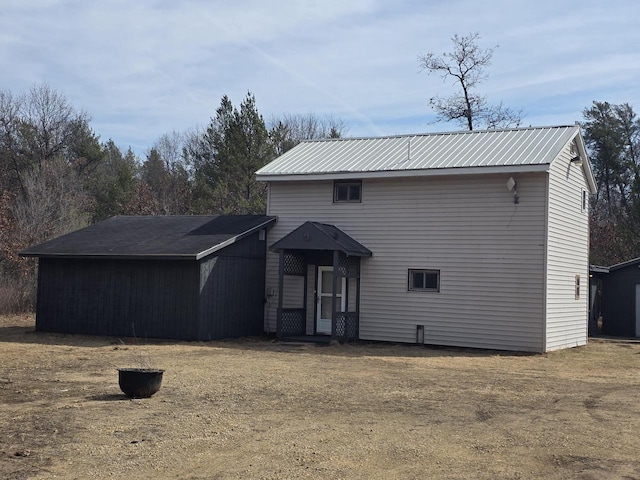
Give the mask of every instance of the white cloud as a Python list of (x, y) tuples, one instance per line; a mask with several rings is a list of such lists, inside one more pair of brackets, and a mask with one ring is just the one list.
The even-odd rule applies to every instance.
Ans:
[(453, 0), (448, 2), (339, 0), (285, 2), (251, 0), (237, 1), (127, 1), (93, 2), (57, 1), (0, 2), (0, 63), (3, 67), (0, 87), (18, 93), (43, 80), (64, 93), (78, 107), (93, 115), (93, 127), (105, 139), (111, 137), (121, 146), (131, 145), (142, 154), (160, 134), (206, 123), (225, 93), (237, 104), (249, 90), (255, 93), (260, 112), (267, 118), (286, 112), (335, 113), (352, 125), (352, 134), (367, 135), (455, 129), (455, 125), (428, 125), (434, 117), (428, 107), (428, 97), (454, 91), (450, 83), (418, 71), (417, 55), (428, 51), (441, 52), (451, 49), (450, 37), (455, 33), (481, 32), (484, 47), (498, 46), (483, 90), (490, 98), (524, 110), (529, 114), (524, 123), (572, 123), (593, 100), (626, 101), (640, 110), (640, 95), (636, 87), (640, 71), (640, 59), (635, 48), (640, 38), (635, 22), (640, 16), (640, 4), (633, 2), (565, 1), (487, 1)]

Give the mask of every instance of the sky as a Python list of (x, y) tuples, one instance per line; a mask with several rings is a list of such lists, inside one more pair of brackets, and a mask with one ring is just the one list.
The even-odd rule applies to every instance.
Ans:
[(456, 93), (453, 82), (420, 70), (417, 56), (430, 52), (438, 54), (452, 50), (451, 36), (480, 33), (480, 47), (495, 49), (487, 80), (477, 88), (490, 101), (524, 112), (523, 126), (570, 125), (582, 120), (582, 111), (595, 100), (629, 104), (640, 112), (640, 3), (636, 0), (503, 0), (317, 0), (299, 1), (273, 0), (103, 0), (0, 0), (0, 89), (18, 95), (43, 82), (62, 93), (76, 109), (86, 112), (102, 142), (111, 139), (120, 147), (144, 156), (161, 135), (174, 131), (183, 132), (207, 125), (225, 94), (238, 106), (249, 91), (255, 95), (257, 106), (266, 121), (287, 114), (314, 114), (342, 119), (348, 126), (347, 136), (375, 136), (460, 130), (456, 123), (434, 123), (435, 117), (428, 98)]

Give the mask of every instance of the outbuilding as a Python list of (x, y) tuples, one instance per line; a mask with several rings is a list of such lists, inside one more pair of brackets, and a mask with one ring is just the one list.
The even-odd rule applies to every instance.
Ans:
[(606, 335), (633, 337), (640, 337), (640, 257), (625, 262), (610, 266), (606, 274), (602, 275), (602, 333)]
[(275, 222), (275, 218), (262, 215), (230, 216), (118, 216), (27, 249), (21, 252), (22, 256), (39, 258), (36, 331), (193, 340), (209, 340), (259, 334), (263, 331), (264, 287), (265, 278), (266, 232)]
[(598, 336), (602, 333), (601, 329), (602, 313), (602, 299), (603, 301), (602, 290), (603, 279), (609, 272), (609, 267), (594, 265), (589, 265), (589, 324), (588, 333), (590, 337)]

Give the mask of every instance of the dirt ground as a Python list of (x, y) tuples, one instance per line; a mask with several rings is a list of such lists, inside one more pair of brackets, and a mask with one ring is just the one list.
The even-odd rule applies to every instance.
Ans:
[[(591, 479), (640, 478), (640, 343), (593, 341), (587, 346), (538, 356), (458, 349), (436, 349), (406, 345), (370, 344), (321, 346), (279, 343), (267, 338), (203, 343), (145, 341), (141, 347), (111, 338), (37, 333), (31, 316), (0, 317), (0, 477), (10, 479), (32, 478), (295, 479), (427, 479)], [(119, 391), (116, 367), (138, 367), (144, 356), (165, 371), (162, 389), (150, 399), (129, 400)]]

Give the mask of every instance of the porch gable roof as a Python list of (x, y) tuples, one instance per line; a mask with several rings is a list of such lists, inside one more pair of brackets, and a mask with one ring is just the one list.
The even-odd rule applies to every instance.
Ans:
[(307, 221), (275, 243), (270, 247), (272, 251), (291, 250), (318, 250), (339, 251), (348, 256), (368, 257), (372, 256), (372, 252), (360, 243), (338, 228), (333, 225), (325, 224), (311, 221)]

